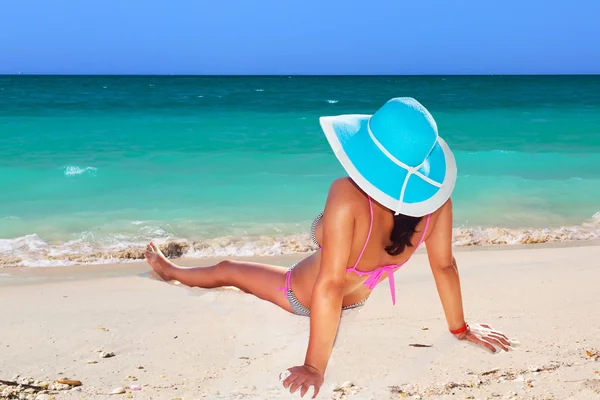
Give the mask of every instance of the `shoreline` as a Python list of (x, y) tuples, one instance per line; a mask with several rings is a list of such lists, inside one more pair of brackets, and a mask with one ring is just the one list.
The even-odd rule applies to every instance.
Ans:
[[(36, 266), (32, 267), (24, 266), (0, 266), (0, 286), (4, 285), (2, 277), (9, 275), (12, 279), (22, 276), (39, 276), (58, 277), (67, 273), (82, 276), (87, 275), (101, 277), (120, 276), (132, 273), (140, 273), (149, 268), (144, 259), (132, 259), (103, 263), (96, 263), (54, 266)], [(179, 265), (188, 267), (195, 266), (207, 266), (215, 264), (224, 259), (231, 259), (241, 261), (252, 261), (284, 266), (290, 265), (313, 253), (310, 251), (299, 252), (276, 255), (268, 255), (201, 257), (167, 257)], [(464, 253), (499, 251), (497, 252), (512, 251), (571, 248), (576, 247), (587, 247), (600, 246), (600, 239), (591, 239), (589, 240), (576, 240), (560, 242), (552, 242), (529, 244), (508, 244), (461, 246), (454, 246), (453, 251), (459, 256)], [(416, 251), (415, 255), (427, 253), (425, 249), (421, 248)]]
[[(16, 256), (0, 257), (0, 272), (7, 270), (15, 271), (24, 268), (70, 268), (85, 267), (92, 268), (102, 266), (107, 267), (143, 263), (143, 247), (133, 247), (105, 254), (98, 253), (64, 256), (63, 261), (72, 264), (46, 265), (15, 265), (23, 260)], [(269, 260), (283, 258), (284, 260), (291, 259), (296, 260), (315, 250), (313, 244), (298, 243), (294, 240), (289, 244), (298, 251), (288, 251), (277, 254), (262, 255), (238, 253), (219, 255), (204, 256), (192, 251), (195, 242), (190, 245), (187, 241), (174, 239), (165, 241), (157, 241), (163, 252), (167, 257), (178, 262), (189, 263), (198, 262), (202, 263), (229, 258), (243, 260), (264, 259), (268, 264)], [(580, 239), (556, 240), (547, 236), (544, 240), (529, 240), (519, 243), (496, 242), (480, 244), (459, 244), (455, 238), (453, 245), (455, 252), (459, 252), (483, 250), (508, 250), (540, 247), (544, 248), (593, 246), (600, 243), (600, 232), (593, 232), (592, 238)], [(118, 253), (122, 257), (106, 257), (106, 255)], [(80, 261), (87, 257), (92, 257), (93, 261)], [(52, 259), (60, 262), (61, 258), (53, 257)], [(416, 251), (424, 251), (420, 249)]]
[[(49, 283), (89, 281), (93, 280), (136, 276), (149, 278), (150, 268), (144, 260), (126, 260), (128, 261), (101, 263), (81, 264), (62, 266), (26, 267), (0, 267), (0, 288), (4, 287), (37, 285)], [(507, 252), (515, 254), (532, 250), (538, 251), (594, 247), (600, 248), (600, 239), (561, 242), (555, 242), (532, 244), (517, 244), (455, 247), (454, 251), (459, 267), (461, 263), (461, 256), (473, 253), (497, 253), (501, 257), (503, 253)], [(225, 259), (263, 263), (281, 266), (290, 266), (313, 253), (311, 252), (300, 252), (288, 254), (267, 256), (201, 257), (197, 258), (181, 257), (168, 258), (179, 265), (184, 267), (205, 266), (213, 265)], [(426, 249), (418, 249), (414, 256), (418, 257), (426, 257)]]
[[(43, 237), (33, 234), (11, 239), (0, 239), (0, 267), (50, 267), (105, 264), (134, 261), (143, 259), (144, 248), (149, 241), (153, 241), (159, 245), (167, 257), (181, 257), (201, 260), (206, 258), (248, 256), (277, 256), (298, 254), (317, 250), (308, 233), (284, 234), (247, 234), (239, 236), (221, 236), (212, 238), (192, 240), (154, 227), (151, 231), (130, 236), (119, 234), (95, 239), (93, 235), (88, 232), (81, 237), (63, 242), (46, 242)], [(456, 249), (547, 244), (568, 246), (575, 242), (600, 241), (600, 213), (597, 213), (579, 225), (545, 228), (460, 227), (454, 227), (453, 232), (453, 245)], [(155, 235), (159, 231), (168, 236)]]

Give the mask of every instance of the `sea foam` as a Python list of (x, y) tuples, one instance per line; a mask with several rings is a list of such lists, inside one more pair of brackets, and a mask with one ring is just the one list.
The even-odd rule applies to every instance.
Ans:
[(85, 173), (89, 173), (93, 175), (97, 172), (97, 168), (88, 166), (86, 167), (82, 167), (69, 165), (64, 167), (63, 166), (65, 176), (75, 176), (80, 175)]
[[(12, 267), (21, 266), (30, 267), (63, 266), (83, 264), (98, 264), (128, 262), (143, 259), (145, 246), (151, 240), (155, 241), (169, 258), (183, 257), (194, 258), (248, 256), (271, 256), (316, 251), (316, 247), (312, 242), (308, 234), (277, 236), (225, 236), (200, 240), (173, 237), (160, 227), (144, 226), (136, 235), (117, 234), (97, 240), (91, 232), (82, 232), (79, 238), (62, 243), (51, 244), (34, 234), (16, 238), (0, 240), (0, 267)], [(454, 229), (453, 245), (457, 247), (552, 243), (600, 239), (600, 213), (597, 213), (588, 221), (580, 225), (554, 228), (486, 228), (460, 227)]]

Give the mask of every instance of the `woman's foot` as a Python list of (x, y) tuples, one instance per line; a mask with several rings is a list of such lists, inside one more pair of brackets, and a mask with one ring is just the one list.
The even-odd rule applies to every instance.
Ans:
[(153, 269), (163, 280), (168, 281), (172, 279), (169, 272), (174, 268), (174, 264), (169, 261), (156, 244), (150, 242), (147, 246), (145, 252), (145, 258), (147, 262)]

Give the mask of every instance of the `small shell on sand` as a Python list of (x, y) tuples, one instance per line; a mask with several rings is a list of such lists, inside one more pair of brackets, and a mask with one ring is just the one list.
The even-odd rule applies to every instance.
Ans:
[(123, 394), (126, 393), (126, 389), (122, 387), (117, 387), (119, 388), (115, 388), (111, 393), (111, 395), (119, 394)]

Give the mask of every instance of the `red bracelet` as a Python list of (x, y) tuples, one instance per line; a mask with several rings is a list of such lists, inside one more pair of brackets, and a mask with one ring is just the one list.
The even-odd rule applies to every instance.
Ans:
[(463, 326), (461, 328), (454, 330), (450, 329), (450, 332), (454, 335), (458, 335), (464, 333), (468, 328), (468, 324), (465, 322)]

